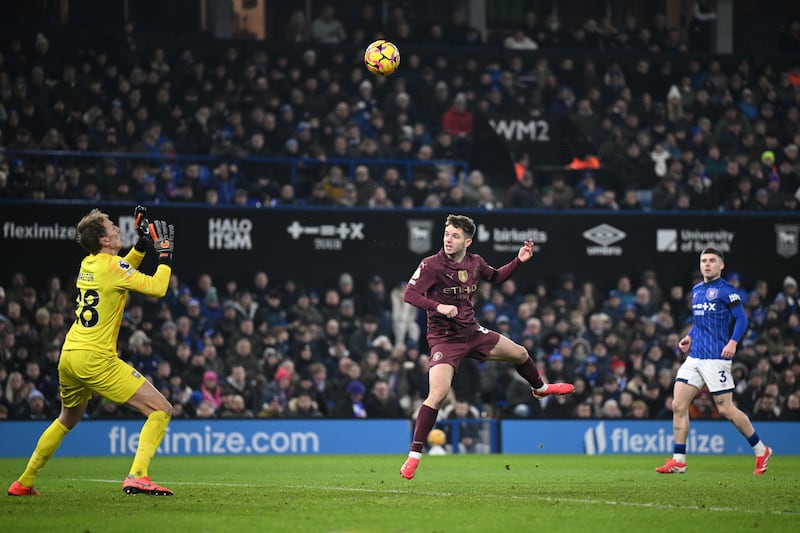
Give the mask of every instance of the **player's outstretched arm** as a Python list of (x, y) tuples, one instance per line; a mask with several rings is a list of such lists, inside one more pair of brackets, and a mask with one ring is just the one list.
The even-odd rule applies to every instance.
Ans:
[(530, 260), (533, 256), (533, 250), (534, 242), (531, 240), (527, 240), (520, 249), (517, 256), (509, 263), (495, 270), (487, 265), (487, 270), (484, 279), (488, 279), (492, 284), (499, 284), (509, 279), (520, 265)]

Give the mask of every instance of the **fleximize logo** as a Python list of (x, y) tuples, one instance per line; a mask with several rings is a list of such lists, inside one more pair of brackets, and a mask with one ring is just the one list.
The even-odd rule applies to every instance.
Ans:
[[(661, 453), (670, 454), (673, 450), (674, 440), (671, 432), (662, 428), (655, 432), (636, 432), (634, 428), (617, 426), (608, 432), (604, 421), (585, 431), (584, 435), (584, 450), (586, 455), (612, 454), (619, 453), (635, 453), (648, 454)], [(717, 434), (701, 434), (692, 428), (689, 433), (687, 444), (687, 450), (694, 454), (717, 454), (724, 453), (725, 443), (724, 436)]]
[(39, 224), (38, 222), (31, 224), (18, 224), (12, 221), (8, 221), (3, 224), (2, 233), (4, 239), (46, 240), (75, 240), (77, 234), (75, 226), (65, 226), (58, 223), (48, 224)]

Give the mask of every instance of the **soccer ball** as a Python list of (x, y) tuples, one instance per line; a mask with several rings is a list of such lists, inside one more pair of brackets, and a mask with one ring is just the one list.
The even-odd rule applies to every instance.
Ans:
[(446, 442), (446, 434), (443, 430), (436, 428), (437, 429), (432, 429), (428, 435), (427, 439), (429, 446), (443, 446)]
[(368, 71), (377, 76), (387, 76), (392, 74), (398, 68), (400, 61), (400, 57), (399, 50), (396, 45), (388, 41), (382, 39), (373, 42), (367, 46), (364, 55), (364, 62)]

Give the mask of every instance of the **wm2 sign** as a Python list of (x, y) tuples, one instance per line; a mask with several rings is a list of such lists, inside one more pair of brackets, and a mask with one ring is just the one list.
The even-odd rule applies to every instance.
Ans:
[(525, 121), (517, 119), (505, 120), (507, 119), (490, 119), (489, 123), (497, 134), (507, 141), (549, 142), (552, 140), (550, 136), (550, 126), (548, 122), (544, 120), (531, 120)]
[(564, 155), (560, 149), (561, 141), (560, 126), (558, 122), (540, 118), (516, 117), (505, 117), (495, 116), (488, 119), (488, 124), (497, 137), (511, 154), (518, 156), (524, 153), (538, 164), (562, 164)]

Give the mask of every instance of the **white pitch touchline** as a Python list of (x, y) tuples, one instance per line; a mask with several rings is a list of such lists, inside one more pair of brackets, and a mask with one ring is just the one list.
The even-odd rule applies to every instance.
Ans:
[[(560, 498), (536, 495), (501, 495), (482, 493), (482, 497), (505, 499), (535, 499), (555, 503), (563, 502), (583, 504), (606, 505), (616, 505), (622, 507), (645, 508), (663, 510), (691, 510), (728, 513), (737, 512), (752, 514), (769, 514), (781, 516), (798, 516), (800, 512), (790, 511), (765, 511), (728, 507), (704, 507), (693, 505), (679, 505), (644, 503), (621, 501), (578, 498)], [(348, 487), (301, 485), (282, 485), (283, 488), (311, 490), (322, 490), (348, 492), (399, 494), (419, 495), (437, 497), (455, 497), (463, 495), (462, 493), (405, 490), (393, 489), (375, 489)], [(205, 482), (165, 482), (164, 485), (176, 485), (199, 486), (253, 488), (267, 488), (263, 485)], [(61, 478), (66, 481), (84, 481), (102, 483), (121, 483), (118, 480), (75, 478)]]

